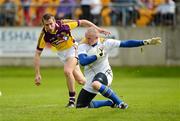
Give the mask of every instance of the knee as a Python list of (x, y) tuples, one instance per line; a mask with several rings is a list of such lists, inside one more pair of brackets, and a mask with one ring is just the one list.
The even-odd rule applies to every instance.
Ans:
[(78, 84), (83, 85), (85, 84), (86, 80), (84, 79), (80, 79), (79, 81), (78, 79)]
[(92, 85), (93, 89), (98, 90), (100, 89), (101, 83), (97, 81), (93, 81)]
[(73, 73), (71, 69), (64, 69), (64, 74), (67, 76), (71, 75)]

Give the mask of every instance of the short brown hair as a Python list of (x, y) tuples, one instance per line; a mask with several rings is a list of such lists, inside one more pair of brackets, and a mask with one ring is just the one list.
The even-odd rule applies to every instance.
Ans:
[(43, 20), (48, 20), (52, 18), (54, 18), (54, 16), (52, 14), (48, 13), (47, 13), (43, 15), (42, 19), (42, 23), (45, 21)]

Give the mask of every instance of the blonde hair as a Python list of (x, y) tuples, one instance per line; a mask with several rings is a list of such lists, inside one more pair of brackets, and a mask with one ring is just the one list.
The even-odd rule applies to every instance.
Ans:
[(93, 27), (89, 27), (85, 33), (85, 38), (82, 39), (79, 44), (87, 43), (86, 44), (88, 43), (86, 37), (89, 35), (95, 35), (99, 36), (99, 33), (97, 29)]
[[(88, 29), (85, 34), (85, 35), (89, 34), (99, 34), (100, 33), (93, 27), (92, 27), (88, 28)], [(85, 36), (79, 43), (80, 44), (88, 44), (88, 42)], [(101, 43), (102, 43), (107, 40), (107, 39), (103, 37), (99, 37), (99, 35), (98, 35), (98, 39), (99, 38)]]
[(86, 32), (85, 35), (86, 36), (90, 34), (94, 34), (92, 35), (96, 34), (100, 34), (99, 33), (97, 29), (93, 27), (89, 27)]

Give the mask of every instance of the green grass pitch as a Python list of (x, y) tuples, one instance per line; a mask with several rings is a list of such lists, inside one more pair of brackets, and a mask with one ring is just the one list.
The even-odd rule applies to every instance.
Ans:
[[(72, 109), (64, 108), (68, 100), (68, 93), (66, 85), (65, 79), (62, 68), (42, 68), (42, 85), (38, 87), (34, 85), (34, 69), (29, 67), (0, 67), (0, 89), (1, 93), (0, 100), (0, 121), (179, 121), (180, 119), (180, 67), (113, 67), (114, 75), (114, 79), (112, 85), (113, 90), (126, 102), (129, 104), (129, 108), (126, 110), (122, 110), (114, 108), (106, 107), (101, 108), (97, 109), (80, 109), (70, 108)], [(81, 88), (77, 83), (76, 86), (77, 94)], [(95, 99), (99, 100), (104, 98), (98, 95)]]

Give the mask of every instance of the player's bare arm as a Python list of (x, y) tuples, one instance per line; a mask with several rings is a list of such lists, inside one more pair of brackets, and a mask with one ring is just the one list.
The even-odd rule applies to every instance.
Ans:
[(41, 51), (37, 49), (35, 53), (34, 61), (35, 71), (35, 83), (38, 87), (41, 83), (41, 79), (40, 68), (40, 58), (42, 51)]
[(42, 30), (38, 39), (37, 48), (35, 52), (34, 61), (35, 75), (35, 80), (34, 80), (36, 85), (39, 86), (41, 81), (40, 66), (40, 57), (44, 47), (45, 47), (45, 42), (43, 38), (44, 37), (44, 33)]
[(107, 35), (111, 34), (112, 33), (108, 31), (97, 26), (91, 22), (87, 20), (79, 20), (79, 22), (80, 26), (91, 27), (93, 27), (97, 29), (99, 33), (101, 33)]

